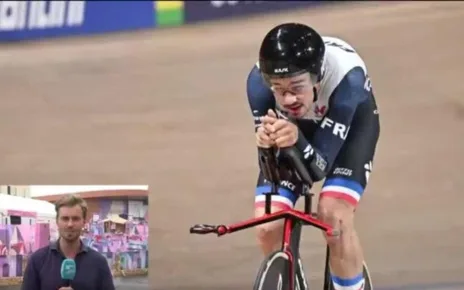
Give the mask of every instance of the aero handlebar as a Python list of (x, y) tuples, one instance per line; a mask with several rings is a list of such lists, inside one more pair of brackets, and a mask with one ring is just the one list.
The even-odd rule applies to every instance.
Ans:
[[(330, 236), (338, 236), (341, 231), (333, 229), (330, 225), (318, 220), (306, 212), (305, 213), (294, 210), (283, 210), (274, 213), (270, 213), (260, 217), (256, 217), (251, 219), (227, 226), (223, 225), (198, 224), (190, 228), (190, 233), (195, 234), (216, 234), (220, 236), (276, 220), (283, 219), (296, 219), (325, 231)], [(277, 153), (286, 160), (298, 176), (307, 186), (312, 187), (313, 181), (301, 158), (301, 153), (293, 146), (288, 148), (282, 148)], [(280, 182), (280, 177), (278, 165), (278, 157), (274, 148), (265, 149), (259, 148), (260, 164), (264, 174), (269, 181), (275, 186)]]
[(303, 182), (310, 187), (312, 187), (313, 183), (311, 176), (303, 162), (301, 154), (296, 147), (292, 147), (284, 148), (280, 149), (284, 157), (289, 161), (291, 166), (296, 172), (299, 176), (302, 182)]
[(301, 181), (311, 188), (313, 184), (313, 180), (311, 176), (303, 162), (301, 154), (296, 147), (292, 146), (293, 147), (281, 148), (276, 152), (276, 148), (259, 148), (259, 160), (261, 169), (265, 178), (273, 184), (278, 184), (281, 180), (279, 169), (278, 160), (281, 157), (287, 161), (290, 168), (293, 169), (298, 176)]

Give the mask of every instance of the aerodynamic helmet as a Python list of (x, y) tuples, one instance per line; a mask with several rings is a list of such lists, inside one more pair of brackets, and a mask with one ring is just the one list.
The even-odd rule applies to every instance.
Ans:
[(309, 71), (313, 84), (320, 80), (325, 51), (325, 46), (322, 37), (312, 28), (306, 25), (298, 23), (284, 23), (275, 27), (268, 32), (262, 41), (259, 54), (259, 68), (265, 79), (268, 80), (272, 77), (290, 77), (298, 75)]

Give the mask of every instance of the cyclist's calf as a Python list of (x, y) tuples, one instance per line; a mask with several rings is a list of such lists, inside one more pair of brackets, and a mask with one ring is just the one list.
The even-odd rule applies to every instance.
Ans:
[(362, 271), (363, 263), (364, 259), (360, 243), (354, 227), (354, 216), (355, 206), (344, 200), (322, 195), (319, 201), (318, 208), (318, 215), (320, 219), (341, 231), (341, 236), (335, 237), (325, 237), (330, 249), (330, 265), (332, 274), (337, 277), (350, 279), (359, 275)]
[[(283, 219), (267, 223), (257, 226), (257, 236), (258, 242), (263, 253), (266, 256), (279, 249), (281, 245), (283, 232), (284, 223)], [(256, 207), (255, 210), (255, 217), (262, 217), (265, 213), (265, 207)], [(271, 206), (271, 213), (276, 212), (283, 209), (281, 207)]]

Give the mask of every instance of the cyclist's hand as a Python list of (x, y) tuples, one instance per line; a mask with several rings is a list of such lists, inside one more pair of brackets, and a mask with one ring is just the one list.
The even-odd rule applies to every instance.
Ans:
[(261, 123), (264, 129), (267, 134), (271, 133), (272, 127), (273, 125), (278, 119), (274, 111), (270, 109), (269, 109), (266, 116), (261, 117)]
[(299, 134), (298, 127), (290, 121), (283, 119), (279, 119), (272, 125), (271, 132), (269, 135), (271, 139), (275, 142), (276, 146), (280, 148), (289, 147), (294, 146), (298, 139), (298, 132)]
[(266, 132), (263, 125), (260, 125), (257, 130), (256, 133), (256, 142), (258, 147), (265, 148), (269, 148), (275, 145), (274, 141), (272, 140)]

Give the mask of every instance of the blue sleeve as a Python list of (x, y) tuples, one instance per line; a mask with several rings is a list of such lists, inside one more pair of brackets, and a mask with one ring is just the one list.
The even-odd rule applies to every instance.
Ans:
[[(322, 174), (315, 174), (315, 180), (322, 180), (331, 168), (348, 135), (353, 118), (358, 105), (368, 99), (370, 92), (364, 88), (366, 80), (366, 76), (364, 72), (360, 67), (356, 67), (347, 73), (333, 92), (331, 96), (329, 110), (321, 122), (312, 139), (311, 144), (304, 138), (299, 139), (296, 145), (303, 153), (308, 168), (314, 173), (314, 165)], [(313, 162), (313, 166), (308, 165)]]
[(37, 252), (31, 255), (28, 260), (27, 263), (26, 267), (23, 274), (23, 280), (21, 286), (21, 290), (40, 290), (41, 285), (39, 276), (38, 272), (36, 268)]
[(99, 271), (100, 269), (100, 290), (115, 290), (114, 282), (113, 281), (113, 277), (110, 268), (106, 259), (104, 256), (98, 253), (101, 257)]
[(268, 110), (275, 108), (275, 100), (272, 92), (265, 82), (257, 66), (255, 65), (249, 74), (247, 80), (247, 95), (250, 109), (254, 119), (255, 131), (260, 124), (260, 117), (266, 115)]

